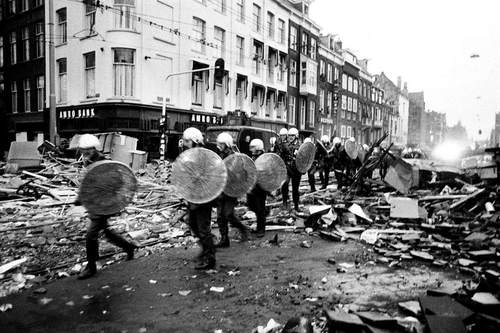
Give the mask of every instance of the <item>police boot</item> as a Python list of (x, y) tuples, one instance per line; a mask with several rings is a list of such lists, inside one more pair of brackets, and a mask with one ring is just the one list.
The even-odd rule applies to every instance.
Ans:
[(220, 240), (216, 245), (217, 248), (226, 248), (230, 247), (230, 241), (228, 236), (226, 235), (222, 235)]
[(79, 274), (78, 279), (81, 280), (87, 279), (95, 275), (97, 270), (96, 269), (96, 264), (94, 263), (88, 263), (85, 269)]
[(207, 270), (214, 269), (215, 267), (216, 262), (214, 258), (205, 258), (205, 259), (196, 265), (195, 268), (197, 270)]

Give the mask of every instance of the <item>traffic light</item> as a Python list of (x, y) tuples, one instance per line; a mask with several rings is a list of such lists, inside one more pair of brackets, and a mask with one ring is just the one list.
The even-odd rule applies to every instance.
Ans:
[(215, 63), (215, 69), (214, 76), (216, 80), (222, 80), (224, 76), (225, 68), (225, 63), (224, 59), (220, 58), (218, 58)]

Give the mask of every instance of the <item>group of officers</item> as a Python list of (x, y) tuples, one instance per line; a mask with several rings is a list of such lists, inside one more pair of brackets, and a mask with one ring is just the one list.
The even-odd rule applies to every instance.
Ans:
[[(238, 200), (223, 193), (215, 201), (199, 204), (188, 202), (189, 225), (193, 235), (198, 238), (202, 251), (197, 257), (195, 269), (202, 270), (214, 269), (216, 263), (216, 248), (226, 248), (230, 246), (229, 231), (229, 225), (239, 230), (240, 241), (248, 241), (249, 231), (236, 214), (235, 210)], [(334, 171), (339, 189), (347, 185), (361, 165), (361, 161), (357, 156), (353, 158), (345, 150), (340, 139), (335, 137), (331, 142), (329, 136), (324, 136), (318, 141), (313, 137), (306, 138), (303, 142), (311, 142), (316, 145), (316, 153), (314, 162), (307, 173), (311, 191), (315, 191), (316, 173), (319, 173), (322, 189), (328, 186), (330, 171)], [(278, 138), (271, 139), (269, 151), (265, 150), (264, 142), (260, 139), (254, 139), (250, 141), (249, 148), (250, 154), (253, 161), (266, 152), (270, 152), (279, 155), (286, 165), (287, 177), (280, 190), (282, 197), (284, 210), (289, 210), (289, 185), (292, 184), (292, 197), (294, 213), (301, 213), (299, 188), (302, 175), (296, 168), (296, 156), (302, 143), (299, 138), (299, 131), (295, 128), (288, 129), (283, 128), (280, 132)], [(111, 231), (108, 227), (107, 221), (110, 216), (91, 216), (86, 238), (87, 265), (84, 271), (80, 274), (79, 279), (86, 279), (96, 274), (96, 262), (98, 258), (98, 245), (97, 238), (99, 230), (103, 230), (109, 241), (123, 249), (127, 254), (127, 259), (133, 259), (135, 250), (137, 246)], [(268, 213), (266, 207), (266, 200), (269, 193), (256, 184), (252, 190), (247, 194), (247, 207), (256, 214), (257, 226), (254, 234), (261, 239), (265, 234), (266, 218)], [(87, 165), (103, 159), (103, 155), (98, 151), (99, 140), (95, 137), (86, 133), (80, 141), (80, 147)], [(204, 137), (200, 130), (193, 127), (185, 130), (181, 142), (182, 150), (186, 150), (204, 146)], [(239, 151), (230, 134), (223, 132), (217, 136), (217, 148), (219, 156), (223, 159)], [(211, 215), (213, 206), (217, 208), (217, 222), (220, 234), (219, 242), (215, 242), (211, 229)], [(346, 141), (354, 144), (355, 140), (352, 138)]]

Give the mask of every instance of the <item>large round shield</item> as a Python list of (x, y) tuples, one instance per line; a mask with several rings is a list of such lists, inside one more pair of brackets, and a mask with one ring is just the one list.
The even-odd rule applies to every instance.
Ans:
[(225, 158), (224, 161), (227, 172), (227, 181), (224, 190), (224, 194), (231, 197), (238, 198), (246, 194), (255, 186), (257, 179), (257, 170), (254, 162), (247, 155), (240, 153), (234, 153)]
[(277, 154), (271, 153), (265, 153), (256, 159), (255, 164), (257, 171), (257, 182), (260, 187), (264, 190), (268, 192), (272, 192), (280, 188), (283, 183), (287, 177), (287, 173), (286, 166), (283, 160)]
[(91, 215), (111, 215), (116, 214), (123, 210), (132, 200), (137, 189), (137, 181), (133, 172), (128, 166), (120, 162), (107, 160), (93, 163), (87, 171), (81, 183), (79, 191), (79, 200)]
[(180, 196), (189, 202), (197, 204), (207, 203), (215, 199), (222, 193), (226, 183), (227, 177), (227, 173), (225, 165), (222, 159), (214, 152), (205, 148), (193, 148), (181, 153), (173, 164), (172, 170), (171, 181), (177, 190)]
[(348, 140), (345, 143), (344, 147), (347, 154), (351, 159), (356, 159), (358, 156), (358, 149), (356, 143), (352, 141)]
[(296, 157), (296, 167), (299, 172), (303, 174), (307, 172), (313, 164), (315, 156), (316, 150), (316, 146), (311, 142), (304, 142), (299, 148)]

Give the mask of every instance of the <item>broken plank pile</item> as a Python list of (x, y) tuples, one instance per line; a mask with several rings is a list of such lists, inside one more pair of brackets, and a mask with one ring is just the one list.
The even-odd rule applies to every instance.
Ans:
[[(44, 160), (39, 170), (22, 171), (17, 174), (5, 174), (0, 177), (0, 250), (3, 254), (0, 258), (0, 297), (31, 286), (46, 279), (57, 278), (79, 273), (85, 265), (85, 235), (88, 216), (84, 207), (73, 205), (78, 193), (78, 186), (85, 172), (80, 163), (74, 160), (49, 158)], [(179, 247), (194, 243), (194, 239), (187, 232), (187, 228), (182, 221), (186, 214), (186, 210), (169, 183), (170, 165), (148, 164), (145, 169), (138, 171), (139, 189), (133, 202), (120, 214), (110, 219), (109, 223), (112, 228), (128, 237), (143, 248), (140, 253), (145, 254), (167, 247)], [(103, 241), (100, 250), (103, 265), (109, 265), (124, 257), (111, 245)]]

